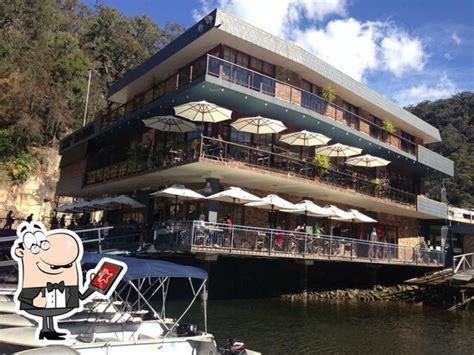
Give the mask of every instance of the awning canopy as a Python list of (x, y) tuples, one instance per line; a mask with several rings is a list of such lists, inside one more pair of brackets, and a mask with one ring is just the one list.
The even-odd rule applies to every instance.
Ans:
[(200, 268), (182, 265), (166, 261), (159, 260), (143, 259), (105, 254), (91, 253), (85, 252), (82, 259), (82, 265), (96, 265), (104, 257), (113, 259), (124, 262), (128, 266), (127, 271), (124, 277), (124, 280), (129, 281), (145, 278), (157, 278), (161, 277), (180, 278), (192, 278), (206, 280), (208, 276), (207, 272)]

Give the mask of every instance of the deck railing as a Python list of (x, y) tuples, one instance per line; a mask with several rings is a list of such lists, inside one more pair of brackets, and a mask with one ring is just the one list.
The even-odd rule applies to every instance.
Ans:
[(455, 273), (459, 272), (463, 272), (474, 269), (474, 253), (466, 253), (468, 254), (463, 254), (454, 256), (453, 259), (453, 272)]
[(172, 230), (155, 228), (154, 241), (156, 249), (188, 250), (194, 252), (204, 252), (224, 254), (320, 259), (351, 260), (375, 263), (387, 263), (425, 265), (438, 267), (444, 265), (445, 256), (444, 252), (400, 245), (324, 235), (275, 229), (236, 225), (230, 226), (224, 224), (199, 221), (176, 222)]
[(381, 183), (382, 179), (372, 181), (367, 179), (367, 176), (353, 171), (349, 173), (329, 168), (324, 168), (317, 165), (312, 161), (308, 161), (289, 155), (281, 154), (258, 148), (230, 142), (208, 137), (202, 137), (201, 151), (200, 153), (202, 157), (213, 159), (218, 161), (240, 163), (260, 169), (280, 173), (326, 184), (346, 189), (353, 190), (360, 193), (412, 206), (416, 204), (416, 195), (412, 193), (397, 189), (390, 186), (386, 183)]
[[(138, 248), (140, 244), (140, 239), (142, 239), (142, 231), (136, 227), (129, 225), (119, 225), (117, 226), (109, 226), (85, 228), (72, 230), (82, 239), (84, 251), (95, 252), (101, 253), (113, 250), (133, 250)], [(18, 237), (13, 235), (0, 237), (0, 266), (5, 266), (14, 265), (16, 262), (11, 258), (10, 249), (17, 238)]]
[(200, 138), (199, 151), (194, 150), (189, 144), (182, 149), (170, 150), (169, 154), (163, 155), (156, 154), (140, 159), (129, 159), (115, 163), (87, 172), (85, 178), (85, 185), (109, 181), (115, 179), (183, 164), (193, 161), (201, 157), (218, 161), (236, 163), (241, 166), (253, 167), (262, 170), (275, 172), (341, 188), (355, 191), (359, 193), (411, 206), (416, 205), (416, 195), (390, 186), (387, 182), (381, 183), (382, 179), (369, 180), (366, 175), (354, 171), (346, 172), (317, 166), (314, 162), (300, 159), (289, 154), (277, 153), (263, 149), (203, 136)]

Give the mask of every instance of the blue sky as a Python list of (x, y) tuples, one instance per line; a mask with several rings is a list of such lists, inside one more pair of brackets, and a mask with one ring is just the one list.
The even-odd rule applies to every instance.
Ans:
[[(459, 91), (474, 91), (474, 1), (470, 0), (256, 0), (102, 0), (105, 4), (115, 7), (128, 15), (147, 15), (160, 25), (170, 22), (176, 22), (188, 27), (204, 14), (214, 8), (219, 7), (261, 28), (298, 44), (349, 75), (403, 105), (447, 97)], [(93, 5), (95, 0), (84, 1)]]

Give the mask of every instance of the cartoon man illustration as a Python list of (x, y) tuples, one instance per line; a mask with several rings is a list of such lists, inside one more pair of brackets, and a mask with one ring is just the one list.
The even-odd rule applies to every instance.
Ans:
[[(16, 231), (18, 237), (11, 250), (12, 257), (18, 262), (19, 270), (19, 285), (14, 299), (17, 305), (17, 313), (39, 322), (36, 334), (38, 340), (64, 340), (70, 333), (66, 330), (59, 332), (56, 320), (68, 317), (82, 309), (82, 303), (95, 293), (98, 289), (89, 285), (83, 285), (82, 278), (81, 260), (83, 255), (83, 249), (81, 240), (74, 232), (63, 229), (52, 230), (47, 232), (42, 223), (35, 221), (30, 222), (23, 222)], [(117, 261), (120, 266), (121, 275), (107, 274), (107, 270), (91, 270), (87, 276), (88, 280), (96, 272), (101, 281), (107, 283), (111, 281), (112, 276), (116, 276), (114, 280), (114, 288), (107, 287), (107, 296), (111, 293), (126, 270), (126, 265)], [(99, 297), (102, 293), (96, 293)]]

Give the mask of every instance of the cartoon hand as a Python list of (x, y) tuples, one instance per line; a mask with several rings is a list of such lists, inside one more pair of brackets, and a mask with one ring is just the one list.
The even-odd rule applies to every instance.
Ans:
[(38, 308), (45, 308), (47, 301), (46, 297), (42, 296), (41, 292), (37, 297), (33, 299), (33, 305)]

